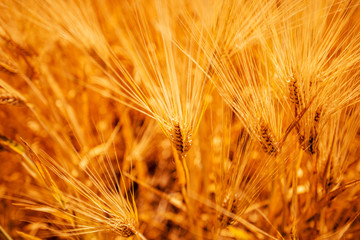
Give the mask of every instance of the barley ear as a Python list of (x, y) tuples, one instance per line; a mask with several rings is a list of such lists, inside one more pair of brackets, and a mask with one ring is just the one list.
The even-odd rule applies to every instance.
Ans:
[(171, 135), (171, 140), (178, 153), (181, 157), (185, 157), (187, 152), (190, 150), (192, 142), (191, 138), (191, 134), (184, 134), (179, 122), (175, 121), (173, 123), (173, 132)]
[(260, 120), (260, 123), (258, 129), (258, 137), (260, 141), (260, 143), (264, 151), (269, 154), (275, 154), (279, 151), (278, 144), (276, 141), (274, 136), (268, 124), (266, 124), (264, 120)]
[(24, 105), (25, 103), (20, 97), (16, 95), (11, 93), (8, 91), (4, 89), (0, 89), (0, 105)]

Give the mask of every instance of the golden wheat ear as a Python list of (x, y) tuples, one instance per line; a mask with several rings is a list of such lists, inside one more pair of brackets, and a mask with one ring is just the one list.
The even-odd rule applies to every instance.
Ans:
[(2, 88), (0, 88), (0, 104), (5, 105), (11, 105), (15, 106), (18, 105), (24, 105), (25, 103), (23, 99), (15, 94), (8, 91)]
[(14, 88), (0, 77), (0, 104), (4, 105), (21, 106), (30, 106), (26, 100), (26, 98)]
[[(69, 237), (93, 233), (110, 231), (119, 236), (127, 238), (135, 235), (142, 239), (146, 238), (137, 230), (138, 218), (136, 207), (133, 196), (128, 196), (132, 193), (122, 192), (125, 186), (122, 177), (119, 179), (109, 159), (105, 161), (101, 161), (100, 165), (96, 167), (92, 166), (84, 170), (84, 174), (92, 184), (93, 188), (91, 188), (75, 177), (53, 159), (48, 160), (44, 157), (39, 157), (31, 148), (27, 143), (23, 142), (27, 157), (31, 159), (36, 167), (38, 176), (42, 181), (47, 191), (43, 189), (44, 199), (31, 200), (31, 196), (25, 199), (17, 198), (18, 205), (32, 211), (41, 212), (45, 211), (51, 214), (54, 218), (42, 220), (58, 228), (50, 229), (55, 235), (60, 236)], [(48, 193), (56, 201), (52, 201), (45, 197)]]
[(191, 146), (192, 142), (192, 134), (190, 133), (184, 133), (184, 131), (180, 125), (179, 122), (173, 122), (173, 129), (172, 134), (170, 134), (172, 142), (175, 147), (177, 151), (180, 156), (185, 157)]

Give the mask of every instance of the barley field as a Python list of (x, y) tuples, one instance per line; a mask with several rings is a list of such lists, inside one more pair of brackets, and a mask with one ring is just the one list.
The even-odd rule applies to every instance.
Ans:
[(168, 239), (172, 240), (191, 239), (251, 240), (255, 239), (290, 240), (360, 239), (360, 2), (355, 0), (65, 0), (0, 0), (0, 240), (71, 239), (75, 240)]

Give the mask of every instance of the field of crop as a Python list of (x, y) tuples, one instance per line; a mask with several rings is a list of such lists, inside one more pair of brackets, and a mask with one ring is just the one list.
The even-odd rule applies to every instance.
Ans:
[(355, 0), (86, 0), (0, 0), (0, 240), (72, 239), (77, 240), (164, 239), (177, 240), (198, 239), (244, 240), (267, 239), (290, 240), (360, 239), (360, 2)]

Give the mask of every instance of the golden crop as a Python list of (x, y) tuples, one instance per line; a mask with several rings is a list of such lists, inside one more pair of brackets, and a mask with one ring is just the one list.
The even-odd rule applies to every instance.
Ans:
[(105, 239), (320, 239), (360, 239), (360, 3), (352, 0), (183, 0), (0, 0), (0, 240), (77, 239), (82, 240)]

